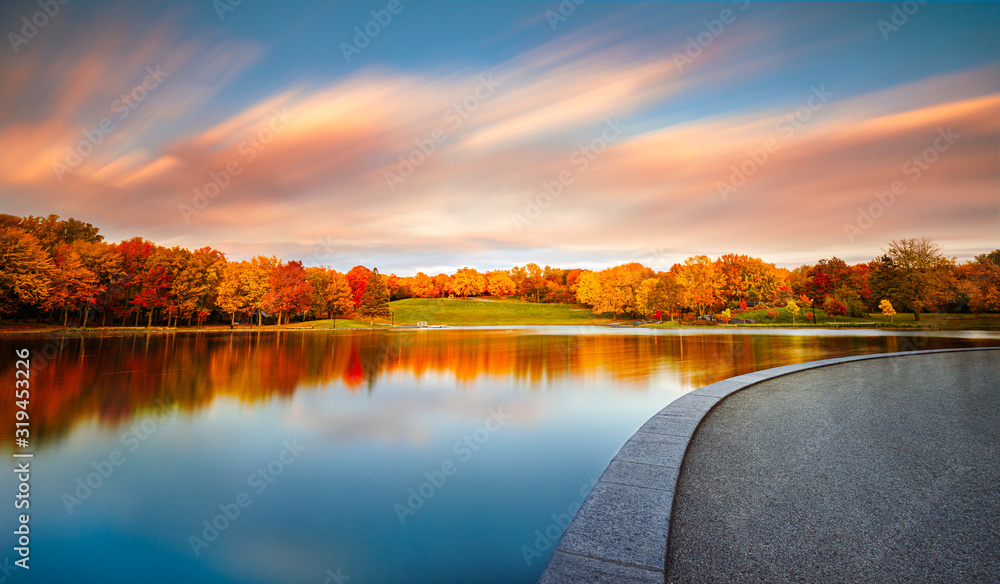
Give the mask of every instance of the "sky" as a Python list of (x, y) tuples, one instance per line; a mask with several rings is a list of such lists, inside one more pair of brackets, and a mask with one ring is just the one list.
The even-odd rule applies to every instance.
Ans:
[(139, 235), (162, 245), (219, 248), (232, 260), (262, 254), (345, 270), (359, 264), (400, 275), (449, 271), (465, 266), (492, 271), (532, 262), (559, 267), (601, 268), (634, 260), (662, 271), (694, 254), (746, 253), (787, 268), (835, 256), (853, 263), (873, 259), (892, 239), (929, 236), (960, 261), (1000, 246), (1000, 3), (710, 2), (438, 2), (430, 0), (256, 2), (231, 0), (177, 2), (7, 1), (0, 15), (0, 213), (71, 216), (97, 225), (110, 242)]

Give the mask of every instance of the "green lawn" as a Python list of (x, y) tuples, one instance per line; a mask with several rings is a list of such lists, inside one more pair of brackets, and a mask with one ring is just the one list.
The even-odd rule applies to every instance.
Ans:
[(353, 320), (349, 318), (337, 318), (336, 320), (330, 319), (308, 321), (301, 323), (297, 322), (282, 328), (301, 328), (326, 329), (358, 329), (381, 328), (390, 328), (389, 324), (376, 320), (374, 325), (370, 326), (368, 320)]
[(540, 304), (523, 302), (514, 298), (508, 298), (501, 301), (494, 299), (426, 299), (410, 298), (389, 303), (394, 316), (394, 324), (415, 324), (423, 321), (429, 324), (464, 325), (568, 325), (603, 324), (611, 320), (596, 316), (588, 309), (582, 306), (567, 304)]
[[(816, 326), (824, 327), (835, 326), (868, 327), (892, 327), (899, 328), (922, 327), (949, 329), (1000, 329), (1000, 315), (986, 314), (975, 315), (969, 314), (921, 313), (921, 321), (915, 321), (913, 313), (901, 313), (896, 315), (892, 321), (880, 313), (872, 313), (867, 316), (858, 318), (845, 316), (829, 317), (823, 309), (814, 311), (816, 315)], [(793, 322), (792, 315), (785, 309), (769, 309), (765, 308), (732, 315), (734, 318), (753, 319), (758, 325), (771, 326), (791, 326)], [(812, 319), (805, 318), (805, 314), (814, 309), (800, 307), (800, 314), (794, 318), (794, 326), (813, 326)], [(769, 310), (778, 311), (778, 317), (774, 319), (766, 317)]]

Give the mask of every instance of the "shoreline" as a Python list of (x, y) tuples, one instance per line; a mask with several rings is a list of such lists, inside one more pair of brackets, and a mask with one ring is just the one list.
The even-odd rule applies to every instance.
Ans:
[(440, 328), (418, 326), (406, 324), (377, 324), (373, 326), (347, 326), (342, 328), (322, 327), (312, 327), (303, 323), (291, 325), (267, 325), (256, 327), (240, 327), (232, 329), (225, 326), (209, 327), (122, 327), (80, 328), (39, 325), (35, 328), (20, 330), (6, 330), (0, 326), (0, 336), (43, 335), (72, 337), (108, 334), (151, 334), (206, 333), (260, 333), (295, 332), (384, 331), (394, 330), (425, 331), (485, 329), (535, 329), (557, 327), (584, 328), (596, 328), (612, 330), (677, 330), (710, 332), (742, 329), (749, 331), (782, 330), (806, 331), (810, 330), (835, 331), (926, 332), (1000, 332), (1000, 323), (996, 326), (962, 327), (943, 327), (934, 325), (918, 326), (884, 326), (868, 323), (845, 323), (837, 325), (787, 324), (728, 324), (698, 325), (679, 324), (643, 325), (598, 323), (590, 324), (574, 323), (570, 324), (548, 323), (525, 324), (493, 323), (450, 325)]

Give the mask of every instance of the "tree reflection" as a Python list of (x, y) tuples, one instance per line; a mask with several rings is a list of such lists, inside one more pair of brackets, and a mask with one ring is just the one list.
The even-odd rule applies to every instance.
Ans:
[[(377, 391), (380, 378), (392, 375), (416, 384), (428, 374), (454, 379), (460, 387), (472, 390), (478, 382), (509, 383), (533, 392), (545, 391), (555, 381), (587, 380), (580, 390), (606, 380), (629, 390), (644, 391), (663, 374), (692, 389), (733, 376), (780, 365), (850, 354), (992, 344), (989, 340), (924, 337), (752, 335), (748, 334), (558, 335), (494, 331), (366, 331), (329, 333), (296, 331), (154, 334), (126, 336), (52, 337), (24, 337), (0, 339), (3, 355), (13, 356), (15, 348), (31, 347), (33, 354), (31, 376), (31, 445), (37, 447), (66, 434), (77, 423), (93, 420), (112, 428), (165, 403), (191, 414), (211, 403), (218, 396), (232, 396), (248, 403), (289, 397), (298, 389), (332, 385), (348, 392)], [(6, 358), (0, 365), (4, 387), (14, 388), (14, 358)], [(0, 425), (0, 447), (12, 447), (14, 423)], [(14, 412), (14, 391), (0, 391), (0, 411)]]

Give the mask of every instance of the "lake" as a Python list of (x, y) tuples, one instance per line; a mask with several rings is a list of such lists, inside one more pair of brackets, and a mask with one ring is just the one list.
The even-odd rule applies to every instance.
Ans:
[[(566, 522), (622, 444), (643, 423), (672, 400), (702, 385), (761, 369), (830, 357), (918, 349), (1000, 345), (997, 333), (906, 333), (869, 331), (694, 329), (641, 330), (579, 327), (369, 331), (216, 332), (73, 337), (11, 336), (1, 337), (0, 450), (13, 468), (11, 452), (32, 452), (30, 486), (31, 571), (15, 569), (8, 582), (159, 582), (362, 583), (535, 582)], [(31, 366), (30, 449), (14, 444), (14, 350), (27, 347), (37, 352)], [(0, 535), (0, 562), (14, 566), (17, 475), (0, 471), (3, 529)]]

